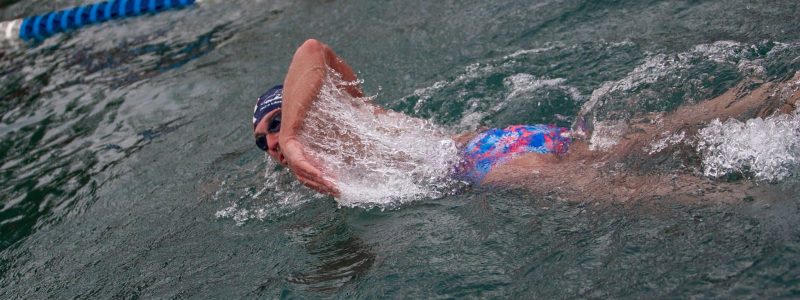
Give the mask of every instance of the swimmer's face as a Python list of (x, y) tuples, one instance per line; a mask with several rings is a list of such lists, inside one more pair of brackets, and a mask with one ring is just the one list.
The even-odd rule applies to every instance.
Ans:
[(256, 126), (254, 131), (254, 135), (257, 145), (265, 140), (258, 141), (261, 139), (265, 139), (266, 151), (275, 161), (283, 165), (287, 165), (285, 158), (282, 153), (278, 143), (280, 124), (280, 117), (281, 109), (275, 109), (267, 114)]

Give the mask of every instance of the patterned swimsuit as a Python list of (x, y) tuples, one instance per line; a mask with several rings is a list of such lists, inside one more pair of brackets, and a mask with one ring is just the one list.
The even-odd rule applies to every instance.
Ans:
[(562, 135), (569, 129), (548, 125), (515, 125), (501, 129), (495, 128), (476, 135), (466, 146), (463, 151), (463, 160), (455, 172), (460, 179), (476, 183), (480, 183), (493, 166), (501, 164), (521, 154), (528, 153), (535, 153), (563, 155), (567, 152), (571, 139)]

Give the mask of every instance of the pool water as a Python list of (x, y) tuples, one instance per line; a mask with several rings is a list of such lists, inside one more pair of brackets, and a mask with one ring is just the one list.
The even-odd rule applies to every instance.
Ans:
[[(38, 42), (0, 49), (0, 298), (554, 298), (777, 298), (796, 298), (800, 292), (800, 228), (797, 164), (800, 143), (796, 115), (709, 125), (699, 139), (715, 149), (689, 166), (670, 152), (648, 162), (646, 172), (689, 172), (715, 183), (748, 186), (745, 193), (710, 202), (702, 189), (665, 197), (612, 201), (587, 195), (570, 199), (517, 187), (464, 187), (454, 194), (431, 194), (382, 205), (342, 204), (301, 187), (287, 170), (269, 161), (253, 144), (250, 120), (256, 96), (282, 80), (294, 49), (309, 37), (318, 38), (331, 46), (357, 70), (366, 91), (381, 105), (456, 132), (516, 124), (550, 123), (568, 127), (586, 117), (595, 133), (590, 142), (599, 151), (619, 140), (619, 129), (635, 125), (638, 114), (668, 112), (738, 89), (746, 93), (771, 82), (796, 92), (795, 73), (800, 71), (800, 30), (795, 22), (800, 6), (796, 1), (460, 1), (205, 1), (196, 7), (98, 25)], [(91, 2), (89, 1), (33, 1), (0, 1), (2, 21)], [(683, 139), (678, 133), (664, 132), (665, 139), (648, 146), (649, 151)]]

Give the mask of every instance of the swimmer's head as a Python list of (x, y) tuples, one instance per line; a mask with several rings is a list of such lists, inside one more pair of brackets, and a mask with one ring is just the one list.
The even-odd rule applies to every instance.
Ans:
[(268, 114), (273, 111), (280, 108), (282, 103), (283, 95), (283, 85), (277, 85), (267, 91), (261, 96), (257, 100), (254, 110), (253, 117), (253, 124), (254, 130), (259, 122)]
[(253, 118), (253, 129), (257, 147), (265, 151), (278, 162), (283, 163), (283, 158), (278, 145), (278, 134), (280, 130), (281, 120), (281, 107), (283, 96), (283, 88), (281, 84), (268, 90), (258, 99), (254, 109)]

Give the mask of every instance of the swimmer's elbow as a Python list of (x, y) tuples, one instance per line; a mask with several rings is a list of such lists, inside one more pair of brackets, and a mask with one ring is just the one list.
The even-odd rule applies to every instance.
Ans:
[(327, 46), (318, 40), (314, 39), (307, 39), (297, 50), (295, 53), (295, 56), (301, 55), (302, 56), (312, 55), (315, 56), (324, 56), (326, 50), (325, 50)]

